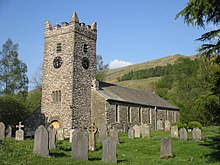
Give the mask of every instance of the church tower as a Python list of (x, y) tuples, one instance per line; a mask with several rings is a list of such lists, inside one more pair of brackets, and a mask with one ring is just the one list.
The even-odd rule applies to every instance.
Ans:
[(92, 83), (95, 79), (96, 75), (96, 44), (97, 34), (96, 23), (92, 23), (91, 25), (85, 25), (85, 23), (80, 23), (77, 14), (73, 13), (70, 23), (62, 22), (61, 25), (55, 25), (52, 27), (49, 21), (45, 21), (44, 44), (44, 56), (43, 73), (42, 96), (41, 110), (45, 117), (45, 121), (47, 125), (52, 124), (57, 128), (63, 128), (66, 136), (69, 129), (76, 128), (88, 127), (91, 121), (91, 89)]

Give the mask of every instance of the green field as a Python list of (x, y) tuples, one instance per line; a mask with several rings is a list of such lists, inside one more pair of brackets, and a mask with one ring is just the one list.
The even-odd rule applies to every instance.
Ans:
[[(170, 137), (170, 132), (151, 131), (151, 139), (141, 139), (143, 138), (132, 140), (128, 139), (126, 133), (120, 133), (120, 143), (117, 147), (117, 154), (118, 164), (151, 165), (161, 164), (174, 165), (184, 164), (185, 165), (192, 164), (196, 165), (215, 164), (220, 164), (220, 127), (211, 127), (207, 128), (203, 128), (202, 133), (203, 142), (195, 142), (191, 140), (191, 133), (189, 133), (189, 141), (185, 142), (175, 139), (172, 140), (172, 148), (174, 157), (169, 159), (160, 159), (160, 141), (161, 137)], [(9, 139), (4, 142), (4, 144), (0, 146), (0, 165), (57, 165), (68, 165), (72, 164), (89, 165), (93, 165), (108, 164), (101, 161), (102, 153), (102, 148), (101, 143), (97, 143), (97, 150), (93, 152), (89, 152), (89, 161), (78, 161), (71, 158), (71, 146), (68, 140), (61, 141), (57, 142), (57, 148), (50, 151), (50, 157), (39, 157), (33, 154), (32, 155), (34, 139), (28, 139), (24, 141), (16, 141), (13, 139)]]

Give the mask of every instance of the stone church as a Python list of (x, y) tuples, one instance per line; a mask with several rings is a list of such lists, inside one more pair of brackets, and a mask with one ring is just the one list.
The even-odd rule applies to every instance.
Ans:
[(98, 127), (102, 124), (106, 124), (108, 126), (113, 126), (122, 131), (125, 124), (131, 126), (137, 124), (148, 123), (152, 129), (157, 129), (157, 121), (159, 120), (163, 122), (168, 119), (171, 122), (178, 122), (180, 116), (179, 109), (158, 96), (150, 92), (145, 92), (118, 86), (114, 84), (96, 81), (96, 52), (97, 26), (96, 22), (89, 25), (79, 21), (77, 14), (73, 13), (70, 22), (62, 22), (61, 25), (56, 25), (52, 26), (49, 21), (45, 21), (44, 44), (43, 82), (42, 87), (42, 96), (41, 107), (34, 112), (25, 120), (26, 132), (34, 131), (41, 123), (47, 126), (52, 125), (56, 128), (63, 128), (66, 137), (69, 137), (69, 131), (74, 128), (87, 128), (91, 123), (95, 123)]

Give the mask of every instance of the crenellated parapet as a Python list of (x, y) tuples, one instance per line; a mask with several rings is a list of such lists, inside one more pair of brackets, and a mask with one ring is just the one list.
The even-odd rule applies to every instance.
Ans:
[(55, 35), (59, 35), (63, 33), (68, 33), (72, 31), (75, 31), (83, 35), (90, 36), (90, 38), (96, 40), (97, 36), (97, 23), (95, 22), (90, 25), (87, 25), (83, 22), (79, 22), (79, 19), (75, 11), (72, 15), (72, 16), (69, 23), (67, 22), (62, 22), (61, 25), (57, 24), (56, 23), (53, 27), (51, 24), (47, 19), (45, 22), (45, 38), (50, 37)]

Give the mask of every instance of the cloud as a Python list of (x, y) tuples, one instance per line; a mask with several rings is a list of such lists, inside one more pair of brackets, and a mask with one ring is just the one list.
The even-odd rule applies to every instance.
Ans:
[(109, 69), (113, 69), (122, 67), (130, 65), (134, 64), (133, 63), (128, 61), (120, 60), (116, 59), (112, 61), (111, 61), (109, 65)]

